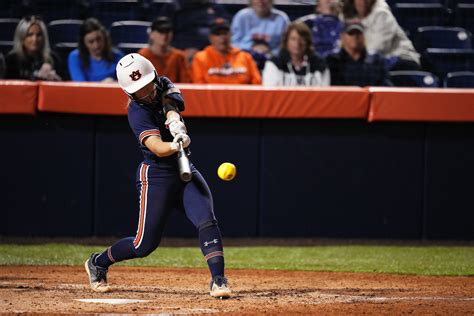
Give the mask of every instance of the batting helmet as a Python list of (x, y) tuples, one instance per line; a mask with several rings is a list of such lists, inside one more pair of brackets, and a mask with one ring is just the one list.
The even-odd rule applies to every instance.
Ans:
[(136, 53), (131, 53), (121, 58), (116, 67), (116, 72), (119, 85), (128, 95), (131, 95), (145, 86), (157, 78), (157, 73), (152, 63), (144, 57)]

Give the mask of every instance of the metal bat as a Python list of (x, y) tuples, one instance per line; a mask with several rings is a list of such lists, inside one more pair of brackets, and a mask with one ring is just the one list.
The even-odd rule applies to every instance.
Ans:
[(178, 161), (179, 170), (181, 179), (186, 182), (189, 182), (192, 178), (192, 174), (190, 166), (190, 163), (186, 153), (183, 147), (182, 141), (178, 141), (179, 146), (179, 150), (177, 155)]

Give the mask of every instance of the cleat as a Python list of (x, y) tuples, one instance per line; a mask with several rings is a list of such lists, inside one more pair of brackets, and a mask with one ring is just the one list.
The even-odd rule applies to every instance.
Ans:
[(89, 278), (90, 285), (92, 290), (96, 292), (106, 292), (110, 290), (110, 288), (107, 282), (107, 274), (108, 270), (107, 268), (103, 268), (94, 264), (95, 258), (101, 254), (97, 253), (93, 253), (90, 257), (85, 263), (85, 268)]
[(228, 285), (227, 280), (225, 277), (221, 276), (216, 276), (212, 281), (211, 279), (210, 288), (210, 295), (213, 297), (223, 299), (231, 297), (232, 293), (232, 292)]

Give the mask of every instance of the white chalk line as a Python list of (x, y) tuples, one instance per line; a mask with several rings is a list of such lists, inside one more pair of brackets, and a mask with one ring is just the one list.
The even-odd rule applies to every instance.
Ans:
[[(433, 296), (409, 296), (393, 297), (369, 295), (330, 294), (329, 294), (316, 291), (314, 292), (305, 293), (321, 301), (313, 302), (313, 304), (349, 302), (372, 302), (377, 303), (393, 301), (462, 301), (474, 301), (474, 297)], [(9, 282), (0, 282), (0, 291), (3, 286), (23, 288), (43, 288), (47, 290), (68, 290), (73, 289), (80, 290), (89, 289), (89, 284), (49, 284), (45, 283)], [(156, 291), (157, 287), (149, 286), (114, 286), (114, 288), (122, 290), (145, 290)], [(248, 294), (251, 296), (264, 293), (263, 291), (262, 293), (258, 293)]]

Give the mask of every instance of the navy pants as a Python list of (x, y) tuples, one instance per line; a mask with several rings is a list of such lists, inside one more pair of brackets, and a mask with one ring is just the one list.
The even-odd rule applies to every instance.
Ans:
[(214, 214), (212, 196), (208, 185), (197, 169), (191, 164), (192, 176), (191, 182), (184, 182), (180, 179), (177, 164), (173, 163), (165, 164), (152, 164), (142, 163), (137, 170), (137, 186), (139, 197), (139, 222), (136, 236), (124, 238), (118, 241), (98, 257), (96, 263), (106, 268), (115, 262), (140, 257), (145, 257), (157, 248), (160, 243), (162, 234), (170, 214), (175, 210), (182, 210), (198, 230), (202, 251), (209, 265), (212, 275), (223, 275), (224, 263), (221, 235)]

